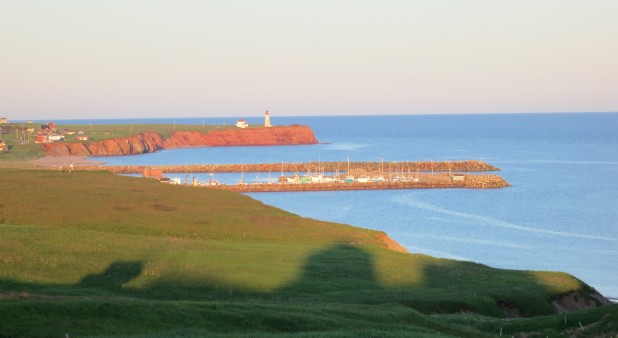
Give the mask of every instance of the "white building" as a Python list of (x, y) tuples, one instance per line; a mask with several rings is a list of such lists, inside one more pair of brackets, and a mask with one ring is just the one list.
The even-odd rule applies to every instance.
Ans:
[(269, 112), (268, 109), (265, 113), (265, 116), (264, 127), (271, 127), (271, 125)]
[(247, 122), (243, 119), (239, 119), (236, 123), (236, 126), (239, 128), (247, 128), (249, 126)]
[(48, 136), (49, 141), (60, 141), (65, 139), (66, 138), (62, 135), (52, 134)]

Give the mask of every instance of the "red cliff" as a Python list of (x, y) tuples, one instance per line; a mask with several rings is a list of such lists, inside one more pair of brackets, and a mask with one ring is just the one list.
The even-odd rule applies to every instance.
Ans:
[(206, 135), (196, 131), (174, 131), (166, 138), (155, 132), (143, 132), (135, 136), (105, 140), (88, 143), (49, 143), (43, 144), (43, 148), (48, 156), (113, 156), (149, 153), (162, 149), (169, 149), (193, 146), (252, 146), (285, 145), (316, 144), (317, 141), (310, 127), (294, 125), (295, 126), (282, 126), (267, 128), (230, 129), (209, 131)]

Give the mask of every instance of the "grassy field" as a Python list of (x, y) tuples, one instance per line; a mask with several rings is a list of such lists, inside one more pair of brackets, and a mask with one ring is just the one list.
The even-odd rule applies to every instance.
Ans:
[[(572, 292), (585, 300), (594, 291), (571, 275), (555, 272), (496, 270), (482, 265), (387, 250), (378, 231), (303, 218), (266, 205), (247, 196), (226, 191), (161, 184), (154, 180), (116, 176), (106, 172), (67, 172), (0, 169), (0, 336), (188, 336), (292, 336), (296, 337), (467, 336), (525, 335), (552, 336), (615, 336), (618, 332), (618, 309), (616, 305), (558, 315), (550, 302)], [(506, 318), (514, 313), (522, 318)]]

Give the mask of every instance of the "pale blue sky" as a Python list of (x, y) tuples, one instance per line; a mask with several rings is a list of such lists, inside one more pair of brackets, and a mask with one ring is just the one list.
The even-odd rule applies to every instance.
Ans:
[(0, 115), (15, 119), (246, 116), (259, 116), (268, 108), (273, 115), (403, 114), (618, 111), (618, 0), (528, 0), (512, 1), (488, 0), (317, 1), (272, 0), (252, 1), (174, 1), (0, 0)]

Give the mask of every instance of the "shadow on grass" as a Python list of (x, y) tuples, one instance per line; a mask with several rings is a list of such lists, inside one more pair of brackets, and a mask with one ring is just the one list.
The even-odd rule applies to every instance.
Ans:
[(298, 281), (278, 291), (278, 293), (287, 294), (316, 294), (325, 293), (367, 290), (377, 290), (382, 289), (376, 279), (374, 264), (373, 259), (370, 254), (356, 247), (344, 244), (340, 244), (317, 253), (309, 257), (304, 266), (303, 271)]
[(99, 274), (88, 275), (82, 278), (81, 282), (76, 286), (78, 287), (101, 288), (99, 289), (119, 291), (123, 289), (123, 285), (140, 276), (142, 273), (144, 265), (142, 261), (116, 261), (109, 265), (109, 267), (103, 272)]
[[(84, 276), (79, 283), (68, 285), (32, 284), (0, 279), (0, 289), (22, 292), (54, 294), (71, 290), (71, 294), (81, 294), (87, 296), (93, 292), (100, 294), (99, 290), (110, 296), (128, 296), (146, 299), (173, 300), (264, 301), (296, 301), (330, 303), (348, 303), (372, 305), (381, 304), (397, 304), (426, 313), (479, 313), (496, 317), (531, 316), (554, 313), (550, 290), (525, 272), (492, 269), (476, 263), (439, 260), (435, 263), (426, 263), (422, 268), (423, 283), (397, 287), (385, 287), (378, 281), (373, 257), (361, 248), (347, 244), (339, 244), (313, 254), (306, 261), (298, 280), (272, 292), (256, 292), (236, 288), (211, 280), (204, 279), (188, 282), (182, 279), (160, 279), (140, 288), (125, 287), (129, 282), (141, 276), (144, 270), (144, 261), (114, 261), (101, 273)], [(584, 288), (579, 292), (590, 291)]]
[[(475, 337), (502, 332), (505, 322), (489, 319), (475, 323), (476, 313), (497, 317), (509, 316), (508, 311), (526, 311), (515, 314), (533, 316), (539, 313), (530, 312), (532, 307), (551, 313), (547, 290), (532, 281), (527, 273), (493, 269), (474, 263), (439, 260), (423, 267), (424, 284), (407, 287), (385, 287), (378, 281), (373, 256), (355, 245), (340, 244), (315, 253), (306, 260), (298, 280), (270, 293), (248, 292), (207, 280), (188, 285), (181, 280), (163, 279), (138, 290), (125, 286), (144, 273), (144, 261), (114, 261), (102, 273), (85, 275), (78, 283), (67, 285), (31, 284), (0, 279), (0, 298), (12, 298), (16, 301), (0, 302), (0, 318), (10, 318), (0, 322), (0, 337), (3, 331), (18, 336), (57, 336), (73, 331), (76, 335), (141, 333), (148, 336), (155, 332), (192, 328), (186, 336), (200, 336), (217, 332), (227, 334), (235, 332), (253, 336), (268, 333), (301, 333), (318, 332), (333, 336), (407, 336), (416, 334), (466, 336)], [(548, 331), (546, 321), (527, 322), (503, 332), (517, 333), (530, 331), (530, 327), (539, 332), (556, 332), (580, 328), (581, 323), (600, 323), (598, 333), (611, 328), (605, 312), (599, 311), (562, 324), (562, 315), (551, 317), (554, 328)], [(455, 314), (443, 318), (425, 315), (440, 313)], [(177, 336), (176, 330), (169, 334), (159, 336)], [(515, 292), (512, 286), (525, 288)]]

